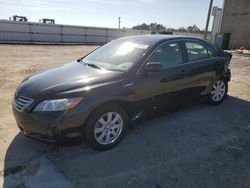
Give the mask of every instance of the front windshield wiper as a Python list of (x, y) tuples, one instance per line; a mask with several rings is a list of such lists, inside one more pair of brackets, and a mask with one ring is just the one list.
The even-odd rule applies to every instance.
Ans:
[(98, 69), (102, 69), (102, 68), (96, 65), (97, 64), (87, 63), (82, 60), (84, 59), (78, 59), (77, 62), (82, 62), (83, 65), (85, 65)]
[(87, 63), (86, 63), (84, 62), (85, 65), (95, 68), (99, 69), (103, 69), (95, 64)]

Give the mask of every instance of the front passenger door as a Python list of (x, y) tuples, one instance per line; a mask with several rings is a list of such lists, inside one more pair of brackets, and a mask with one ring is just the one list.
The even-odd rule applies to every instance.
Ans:
[(164, 108), (170, 106), (178, 102), (172, 99), (177, 96), (186, 88), (188, 80), (186, 80), (188, 73), (184, 64), (183, 63), (184, 60), (181, 43), (177, 41), (173, 41), (171, 42), (167, 42), (159, 46), (146, 61), (146, 64), (154, 62), (161, 63), (163, 67), (161, 71), (157, 72), (142, 72), (136, 76), (136, 94), (137, 100), (147, 101), (147, 104), (151, 104), (155, 108)]

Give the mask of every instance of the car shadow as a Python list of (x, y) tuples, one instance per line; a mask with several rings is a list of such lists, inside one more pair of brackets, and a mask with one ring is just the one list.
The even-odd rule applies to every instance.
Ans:
[[(9, 146), (5, 156), (4, 167), (3, 171), (4, 183), (3, 187), (70, 187), (145, 187), (162, 187), (178, 187), (184, 183), (190, 182), (194, 186), (202, 186), (208, 183), (209, 185), (220, 186), (220, 181), (215, 181), (216, 184), (210, 184), (214, 179), (222, 177), (215, 176), (199, 177), (207, 167), (193, 168), (194, 166), (187, 166), (188, 169), (192, 168), (193, 173), (203, 181), (194, 178), (190, 178), (190, 174), (182, 167), (188, 164), (191, 165), (193, 161), (215, 155), (213, 151), (225, 144), (240, 140), (245, 136), (250, 134), (250, 102), (236, 97), (229, 96), (220, 106), (209, 106), (202, 103), (193, 103), (156, 117), (151, 117), (135, 126), (132, 131), (128, 131), (123, 141), (115, 148), (109, 151), (101, 152), (95, 151), (91, 149), (84, 144), (64, 147), (32, 140), (23, 136), (21, 133), (17, 134)], [(222, 187), (230, 185), (231, 180), (229, 175), (225, 174), (224, 180), (229, 180)], [(238, 181), (237, 177), (234, 181)]]

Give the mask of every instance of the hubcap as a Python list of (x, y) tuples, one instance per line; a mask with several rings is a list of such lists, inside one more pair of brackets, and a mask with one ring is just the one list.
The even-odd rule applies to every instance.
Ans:
[(116, 112), (109, 112), (100, 117), (95, 126), (94, 131), (94, 135), (97, 142), (103, 145), (111, 144), (112, 143), (116, 141), (119, 137), (122, 131), (123, 127), (123, 120), (121, 116), (121, 115)]
[(219, 80), (215, 82), (212, 89), (211, 93), (211, 97), (213, 101), (218, 102), (224, 97), (226, 88), (225, 85), (225, 83), (223, 81)]

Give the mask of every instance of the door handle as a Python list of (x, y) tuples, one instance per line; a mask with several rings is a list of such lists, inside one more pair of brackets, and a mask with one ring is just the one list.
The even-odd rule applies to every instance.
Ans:
[(180, 71), (181, 73), (182, 78), (183, 77), (187, 77), (188, 75), (188, 71), (185, 69), (184, 69)]
[(182, 75), (183, 74), (186, 74), (188, 72), (186, 71), (188, 70), (185, 69), (181, 70)]

